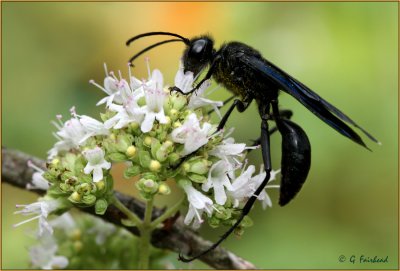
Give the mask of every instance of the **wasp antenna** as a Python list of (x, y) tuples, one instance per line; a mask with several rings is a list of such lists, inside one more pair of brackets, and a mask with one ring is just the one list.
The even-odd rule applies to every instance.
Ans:
[(129, 59), (129, 63), (132, 63), (138, 57), (144, 53), (160, 45), (172, 42), (182, 42), (182, 40), (180, 39), (170, 39), (172, 40), (167, 40), (160, 42), (154, 44), (142, 50), (138, 53), (133, 56)]
[(167, 35), (176, 37), (180, 38), (187, 46), (190, 42), (190, 40), (177, 34), (168, 32), (150, 32), (146, 33), (140, 34), (129, 39), (126, 43), (127, 47), (128, 46), (134, 41), (143, 37), (151, 36), (156, 35)]

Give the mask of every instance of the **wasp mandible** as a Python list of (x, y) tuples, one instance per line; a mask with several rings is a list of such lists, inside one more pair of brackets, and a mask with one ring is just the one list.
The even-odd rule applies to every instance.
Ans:
[[(292, 111), (278, 110), (278, 95), (281, 90), (291, 95), (319, 118), (338, 132), (358, 144), (370, 150), (356, 132), (346, 124), (350, 124), (360, 130), (371, 140), (379, 144), (375, 138), (341, 111), (300, 82), (267, 60), (255, 49), (241, 42), (230, 42), (223, 44), (219, 50), (214, 49), (214, 40), (207, 34), (189, 39), (177, 34), (168, 32), (149, 32), (135, 36), (127, 41), (127, 45), (140, 38), (156, 35), (171, 36), (175, 38), (156, 43), (142, 50), (130, 59), (130, 63), (143, 53), (160, 45), (172, 42), (183, 42), (186, 46), (182, 58), (185, 73), (192, 72), (195, 76), (208, 67), (205, 77), (191, 90), (185, 93), (175, 86), (170, 89), (185, 95), (195, 92), (206, 80), (213, 78), (237, 97), (225, 114), (218, 126), (218, 131), (223, 128), (235, 107), (240, 112), (245, 111), (254, 99), (257, 104), (261, 120), (261, 136), (257, 141), (261, 146), (263, 161), (266, 173), (265, 179), (245, 205), (237, 222), (214, 244), (208, 249), (190, 258), (186, 258), (180, 255), (180, 261), (189, 262), (207, 253), (215, 248), (232, 233), (251, 209), (258, 196), (262, 192), (270, 177), (270, 173), (272, 169), (270, 151), (270, 134), (278, 130), (282, 137), (281, 183), (280, 190), (279, 204), (283, 206), (290, 202), (300, 190), (307, 177), (311, 163), (311, 147), (310, 142), (305, 132), (300, 126), (289, 120)], [(277, 129), (269, 129), (268, 121), (275, 121)]]

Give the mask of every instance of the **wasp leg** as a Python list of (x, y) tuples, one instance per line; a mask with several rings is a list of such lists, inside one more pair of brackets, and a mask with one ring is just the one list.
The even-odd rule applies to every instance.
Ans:
[(235, 228), (239, 226), (241, 222), (244, 218), (250, 211), (255, 202), (259, 195), (261, 193), (268, 182), (270, 177), (270, 173), (272, 168), (271, 164), (270, 147), (270, 138), (269, 134), (267, 118), (262, 117), (261, 130), (261, 138), (262, 154), (266, 175), (265, 179), (246, 203), (242, 210), (242, 212), (240, 216), (232, 227), (221, 236), (219, 240), (206, 250), (195, 256), (194, 257), (186, 258), (179, 254), (179, 260), (185, 262), (189, 262), (194, 260), (206, 254), (216, 248), (221, 243), (233, 232)]
[(205, 77), (191, 90), (185, 93), (182, 90), (175, 86), (169, 88), (170, 92), (178, 92), (183, 95), (188, 95), (194, 92), (206, 81), (210, 79), (214, 72), (216, 68), (216, 66), (221, 57), (220, 55), (217, 55), (214, 59)]
[[(223, 103), (222, 107), (226, 105), (228, 103), (236, 97), (234, 95), (224, 101), (223, 102)], [(207, 114), (209, 115), (213, 113), (214, 111), (215, 113), (215, 109), (212, 109), (208, 111)]]
[(233, 103), (223, 117), (219, 124), (217, 128), (217, 131), (220, 131), (225, 125), (234, 108), (236, 107), (239, 112), (242, 112), (246, 110), (251, 103), (253, 99), (254, 98), (247, 97), (242, 101), (238, 99), (235, 99)]
[[(291, 110), (287, 110), (285, 109), (283, 110), (279, 110), (279, 114), (280, 118), (290, 119), (292, 117), (293, 113)], [(257, 146), (261, 144), (261, 137), (257, 138), (259, 139), (253, 140), (252, 140), (253, 142), (252, 147)], [(278, 129), (276, 126), (269, 129), (269, 134), (271, 135), (278, 131)], [(254, 149), (248, 149), (247, 151), (248, 153), (252, 151)]]
[(300, 190), (306, 179), (311, 165), (311, 148), (309, 140), (306, 134), (302, 128), (293, 122), (289, 120), (280, 117), (279, 114), (277, 102), (273, 102), (272, 105), (274, 118), (278, 129), (282, 137), (282, 149), (281, 172), (282, 177), (281, 180), (279, 204), (283, 206), (290, 202), (297, 194)]

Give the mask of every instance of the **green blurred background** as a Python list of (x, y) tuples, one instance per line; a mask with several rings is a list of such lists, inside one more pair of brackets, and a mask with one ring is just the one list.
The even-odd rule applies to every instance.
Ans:
[[(44, 158), (55, 141), (52, 135), (54, 128), (50, 123), (60, 113), (67, 117), (69, 108), (75, 104), (78, 114), (87, 114), (97, 118), (102, 109), (94, 106), (104, 93), (87, 83), (90, 78), (102, 83), (104, 61), (111, 71), (121, 69), (126, 76), (126, 63), (130, 56), (161, 38), (146, 38), (127, 49), (124, 42), (133, 35), (149, 31), (170, 31), (189, 37), (207, 32), (213, 35), (218, 47), (225, 41), (236, 40), (244, 42), (260, 50), (266, 58), (294, 76), (345, 112), (380, 140), (384, 145), (379, 146), (365, 140), (373, 152), (369, 152), (341, 136), (318, 119), (291, 97), (284, 94), (280, 97), (280, 106), (294, 110), (294, 120), (306, 130), (312, 143), (313, 164), (308, 179), (301, 193), (289, 206), (282, 208), (277, 205), (277, 191), (270, 192), (275, 204), (274, 208), (263, 211), (258, 205), (251, 214), (255, 224), (239, 239), (232, 236), (223, 245), (261, 268), (320, 268), (324, 269), (361, 268), (398, 268), (398, 184), (397, 180), (398, 138), (398, 46), (397, 3), (286, 3), (2, 3), (2, 99), (2, 144)], [(13, 214), (15, 204), (35, 202), (36, 195), (3, 184), (2, 189), (2, 250), (3, 268), (28, 268), (27, 246), (33, 241), (24, 233), (35, 224), (13, 229), (11, 225), (24, 218)], [(149, 52), (152, 68), (159, 68), (164, 73), (166, 82), (172, 83), (184, 45), (170, 44)], [(236, 127), (234, 135), (238, 141), (246, 142), (259, 136), (259, 119), (254, 105), (244, 113), (234, 113), (227, 125)], [(348, 259), (352, 256), (388, 257), (389, 264), (350, 263)], [(275, 134), (272, 144), (274, 168), (280, 168), (280, 138)], [(142, 78), (148, 75), (142, 58), (136, 62), (135, 75)], [(221, 232), (204, 227), (201, 232), (207, 239), (216, 240)], [(261, 164), (261, 152), (255, 151), (250, 155), (251, 163)], [(213, 99), (224, 99), (230, 96), (225, 89), (212, 94)], [(207, 268), (197, 262), (192, 268)], [(345, 262), (338, 261), (341, 254), (347, 258)], [(184, 264), (178, 263), (176, 267), (187, 268)]]

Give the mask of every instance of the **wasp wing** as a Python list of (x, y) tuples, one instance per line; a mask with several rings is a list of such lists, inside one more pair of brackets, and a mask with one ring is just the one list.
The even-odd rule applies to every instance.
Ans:
[(368, 148), (359, 135), (344, 122), (345, 121), (361, 130), (365, 135), (373, 141), (379, 143), (376, 139), (346, 115), (334, 106), (325, 100), (306, 86), (265, 59), (261, 59), (253, 56), (245, 55), (241, 55), (240, 59), (246, 66), (250, 68), (256, 73), (277, 85), (279, 89), (280, 89), (291, 95), (295, 98), (314, 114), (341, 134), (345, 136), (368, 149)]

